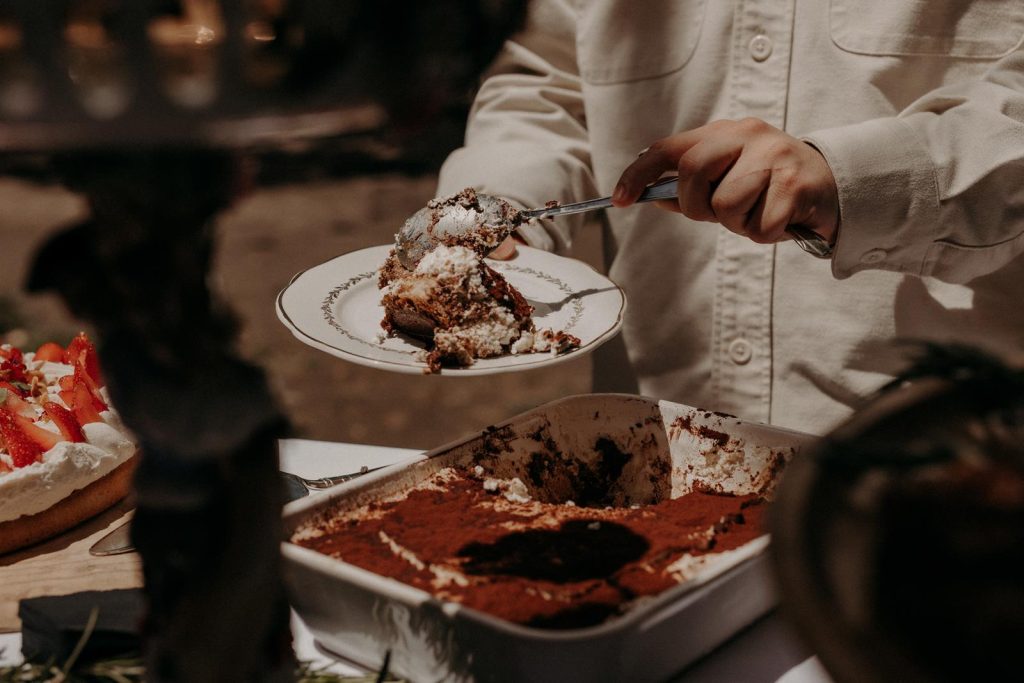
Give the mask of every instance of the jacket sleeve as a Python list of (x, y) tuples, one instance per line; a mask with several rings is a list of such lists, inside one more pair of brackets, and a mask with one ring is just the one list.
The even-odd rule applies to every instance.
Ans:
[[(574, 10), (566, 0), (533, 1), (525, 30), (507, 43), (481, 86), (471, 111), (463, 147), (450, 154), (440, 173), (438, 195), (449, 195), (468, 186), (506, 198), (525, 208), (536, 208), (553, 199), (563, 203), (595, 196), (580, 80), (576, 63)], [(571, 245), (571, 237), (585, 218), (571, 215), (556, 221), (537, 221), (519, 228), (520, 235), (532, 246), (564, 253)]]
[(1024, 251), (1024, 50), (1019, 49), (995, 63), (980, 80), (946, 86), (924, 95), (899, 115), (811, 133), (803, 138), (821, 151), (833, 170), (839, 191), (841, 223), (833, 259), (833, 275), (842, 279), (864, 269), (881, 269), (933, 277), (944, 281), (962, 283), (997, 270)]

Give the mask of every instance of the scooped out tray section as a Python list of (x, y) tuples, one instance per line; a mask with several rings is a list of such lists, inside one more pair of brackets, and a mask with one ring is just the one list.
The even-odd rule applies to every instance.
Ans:
[[(397, 500), (409, 499), (426, 488), (443, 504), (449, 500), (435, 492), (435, 482), (453, 469), (470, 474), (460, 485), (496, 486), (519, 480), (510, 500), (531, 500), (578, 518), (582, 510), (603, 510), (606, 515), (621, 515), (697, 495), (770, 497), (785, 462), (810, 440), (806, 435), (750, 423), (682, 405), (622, 395), (586, 395), (560, 400), (516, 417), (473, 436), (286, 508), (286, 523), (291, 541), (284, 544), (286, 579), (294, 605), (324, 647), (373, 668), (390, 652), (392, 670), (415, 680), (661, 680), (675, 673), (769, 610), (774, 604), (764, 553), (768, 538), (759, 534), (728, 550), (682, 557), (670, 567), (676, 580), (658, 594), (629, 601), (622, 613), (581, 627), (570, 621), (551, 629), (518, 624), (444, 597), (446, 590), (425, 590), (367, 570), (302, 546), (337, 519), (370, 519)], [(573, 542), (569, 536), (590, 533), (589, 541), (554, 561), (589, 567), (603, 556), (615, 566), (616, 545), (637, 542), (616, 524), (573, 527), (563, 520), (561, 537), (548, 534), (545, 544)], [(522, 544), (536, 532), (511, 533), (463, 558), (467, 572), (484, 566), (515, 574), (522, 563), (495, 560), (496, 549), (515, 547), (514, 557), (522, 558), (537, 549)], [(405, 553), (380, 526), (381, 542)], [(595, 543), (607, 552), (592, 553)]]

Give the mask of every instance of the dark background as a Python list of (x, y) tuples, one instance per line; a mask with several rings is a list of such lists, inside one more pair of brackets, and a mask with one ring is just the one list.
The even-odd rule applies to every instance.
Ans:
[[(299, 343), (276, 318), (274, 297), (295, 273), (346, 252), (390, 242), (402, 221), (433, 196), (436, 180), (432, 172), (409, 174), (368, 169), (367, 174), (332, 178), (331, 169), (299, 156), (291, 162), (273, 164), (273, 178), (257, 186), (219, 217), (217, 260), (212, 283), (241, 319), (240, 351), (267, 370), (277, 396), (302, 438), (421, 448), (432, 448), (550, 400), (590, 390), (590, 360), (584, 357), (546, 369), (491, 376), (463, 378), (401, 375), (351, 364)], [(80, 219), (86, 210), (81, 198), (57, 185), (0, 177), (0, 338), (30, 350), (51, 338), (65, 345), (81, 326), (55, 297), (27, 295), (22, 286), (34, 251), (51, 233)], [(597, 263), (597, 233), (583, 237), (577, 253), (591, 263)], [(289, 172), (298, 180), (289, 183)]]

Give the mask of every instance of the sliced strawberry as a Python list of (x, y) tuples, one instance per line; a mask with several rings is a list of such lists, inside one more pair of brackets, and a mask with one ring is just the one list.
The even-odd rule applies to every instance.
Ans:
[(81, 366), (76, 366), (74, 374), (61, 377), (58, 381), (60, 388), (59, 395), (66, 406), (73, 409), (79, 400), (77, 396), (78, 386), (83, 384), (85, 393), (93, 410), (100, 411), (109, 409), (95, 384)]
[(21, 386), (18, 386), (5, 381), (0, 381), (0, 388), (4, 388), (22, 398), (26, 397), (29, 392)]
[[(9, 383), (4, 381), (0, 381), (0, 389), (4, 390), (5, 393), (0, 392), (0, 398), (4, 397), (9, 393), (14, 395), (17, 397), (21, 397), (21, 390), (17, 387)], [(4, 404), (2, 400), (0, 400), (0, 404)]]
[(94, 407), (93, 397), (88, 388), (84, 382), (76, 382), (72, 393), (71, 400), (68, 404), (77, 420), (82, 425), (103, 421), (99, 414), (98, 409)]
[(34, 360), (39, 361), (45, 361), (59, 363), (64, 363), (65, 349), (55, 342), (48, 342), (41, 345), (36, 351), (34, 355)]
[(98, 355), (93, 344), (84, 332), (80, 332), (69, 344), (64, 355), (65, 362), (71, 365), (83, 367), (95, 385), (99, 387), (104, 386), (100, 370)]
[(5, 407), (0, 407), (0, 432), (5, 442), (15, 468), (24, 467), (40, 460), (45, 450), (31, 439), (21, 428), (12, 412)]
[(58, 393), (65, 405), (70, 408), (73, 404), (74, 380), (74, 375), (67, 375), (59, 378), (58, 383), (60, 389)]
[(45, 452), (59, 443), (62, 439), (60, 434), (51, 431), (43, 428), (36, 424), (29, 418), (19, 415), (14, 415), (15, 422), (25, 435)]
[(65, 440), (72, 442), (85, 442), (85, 436), (80, 423), (73, 413), (67, 409), (51, 401), (42, 405), (46, 414), (57, 427)]
[(29, 403), (22, 399), (28, 394), (8, 382), (0, 382), (0, 389), (4, 389), (6, 392), (5, 400), (0, 403), (10, 409), (13, 413), (27, 416), (34, 417), (35, 411)]
[(75, 388), (80, 384), (84, 384), (88, 390), (92, 400), (92, 406), (97, 411), (107, 410), (108, 406), (103, 399), (98, 387), (89, 374), (85, 371), (81, 365), (77, 365), (73, 376)]
[(68, 344), (64, 353), (64, 362), (73, 366), (78, 359), (80, 352), (84, 350), (88, 340), (84, 332), (80, 332)]
[(102, 422), (99, 411), (107, 409), (106, 405), (91, 379), (81, 365), (77, 365), (73, 374), (62, 377), (58, 380), (60, 388), (59, 395), (64, 403), (71, 411), (81, 425), (93, 422)]
[(14, 346), (7, 350), (6, 355), (0, 362), (0, 380), (11, 382), (19, 382), (27, 384), (28, 380), (21, 351)]

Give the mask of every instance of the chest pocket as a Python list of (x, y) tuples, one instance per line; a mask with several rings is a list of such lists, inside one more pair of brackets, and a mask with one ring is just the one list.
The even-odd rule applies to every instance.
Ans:
[(695, 51), (704, 17), (706, 0), (645, 0), (641, 2), (618, 0), (585, 0), (579, 3), (577, 21), (577, 51), (580, 73), (584, 81), (594, 84), (609, 84), (657, 77), (680, 69), (687, 63)]
[(832, 40), (840, 48), (846, 51), (865, 55), (938, 56), (985, 59), (998, 58), (1014, 50), (1024, 38), (1024, 2), (1015, 0), (831, 0), (829, 21)]

